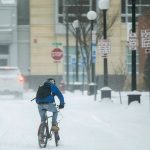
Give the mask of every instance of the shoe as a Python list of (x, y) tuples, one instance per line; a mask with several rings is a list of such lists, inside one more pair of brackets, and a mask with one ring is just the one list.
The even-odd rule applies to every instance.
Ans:
[(59, 142), (60, 138), (59, 135), (57, 135), (57, 139)]
[(60, 140), (60, 137), (58, 132), (55, 132), (55, 135), (58, 141)]
[(51, 131), (58, 132), (59, 131), (59, 127), (56, 125), (52, 125), (51, 130)]

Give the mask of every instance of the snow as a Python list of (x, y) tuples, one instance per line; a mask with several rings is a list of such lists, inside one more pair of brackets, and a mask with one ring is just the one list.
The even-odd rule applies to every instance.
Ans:
[[(88, 96), (85, 91), (83, 95), (81, 91), (76, 91), (73, 93), (65, 92), (64, 96), (66, 102), (65, 109), (60, 111), (60, 116), (58, 117), (60, 129), (60, 135), (61, 139), (58, 147), (56, 147), (53, 140), (48, 142), (46, 150), (50, 149), (67, 150), (150, 150), (150, 141), (149, 143), (150, 135), (150, 97), (148, 92), (141, 92), (141, 101), (140, 105), (136, 100), (129, 105), (128, 104), (128, 92), (121, 92), (122, 104), (120, 102), (119, 92), (112, 91), (112, 96), (111, 100), (106, 98), (101, 100), (100, 98), (100, 94), (97, 95), (97, 99), (94, 101), (94, 96)], [(29, 101), (35, 96), (35, 92), (29, 91), (24, 94), (24, 100), (17, 100), (10, 96), (0, 96), (0, 150), (35, 150), (40, 149), (38, 145), (37, 137), (37, 133), (38, 127), (40, 123), (40, 118), (38, 112), (36, 103)]]
[(111, 90), (109, 91), (113, 90), (109, 87), (104, 87), (100, 89), (103, 90)]
[(132, 91), (127, 94), (129, 95), (140, 95), (142, 94), (138, 91)]

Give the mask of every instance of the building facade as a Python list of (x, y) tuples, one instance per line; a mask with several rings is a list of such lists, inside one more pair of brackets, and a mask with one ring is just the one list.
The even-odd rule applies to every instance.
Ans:
[[(65, 19), (64, 14), (65, 16), (65, 8), (68, 7), (70, 12), (68, 18), (70, 26), (75, 18), (74, 13), (73, 5), (70, 5), (63, 0), (46, 0), (42, 1), (38, 0), (30, 0), (30, 28), (31, 42), (30, 40), (31, 48), (31, 74), (36, 76), (41, 75), (45, 75), (60, 76), (65, 79), (66, 77), (66, 36), (66, 28), (63, 23)], [(114, 2), (111, 1), (110, 8), (108, 11), (108, 15), (111, 17), (117, 14), (118, 18), (114, 25), (108, 32), (109, 37), (111, 41), (111, 52), (108, 56), (108, 66), (110, 78), (114, 76), (114, 72), (116, 72), (116, 68), (124, 67), (125, 63), (125, 55), (126, 35), (126, 27), (121, 21), (121, 8), (120, 10), (121, 2), (118, 0)], [(75, 54), (76, 49), (75, 44), (75, 39), (70, 32), (69, 35), (69, 72), (70, 84), (72, 84), (74, 80), (75, 68), (73, 61)], [(99, 8), (96, 7), (98, 2), (97, 0), (93, 1), (92, 0), (88, 0), (83, 2), (83, 20), (85, 20), (88, 11), (93, 9), (99, 13)], [(56, 63), (51, 56), (51, 51), (57, 46), (53, 43), (62, 43), (58, 47), (62, 49), (64, 53), (64, 58), (60, 63)], [(96, 74), (99, 79), (100, 84), (102, 85), (103, 75), (103, 58), (98, 51), (97, 53), (96, 70)], [(79, 81), (82, 82), (82, 72), (83, 68), (81, 62), (79, 62)], [(118, 70), (120, 75), (123, 70)], [(111, 78), (110, 81), (114, 81)], [(86, 79), (86, 72), (85, 77)]]
[(0, 38), (0, 65), (2, 66), (6, 66), (11, 64), (15, 66), (18, 64), (18, 55), (17, 38), (17, 11), (16, 2), (12, 0), (13, 1), (7, 1), (1, 0), (0, 3)]
[[(31, 26), (31, 70), (31, 74), (48, 74), (57, 76), (60, 75), (64, 78), (66, 78), (66, 54), (66, 27), (64, 26), (65, 16), (66, 7), (68, 7), (69, 14), (68, 18), (68, 22), (71, 24), (75, 18), (74, 13), (76, 13), (74, 7), (64, 0), (47, 0), (43, 1), (31, 0), (30, 5), (31, 14), (30, 12)], [(131, 67), (131, 51), (128, 46), (129, 38), (129, 31), (131, 30), (132, 12), (132, 5), (130, 0), (118, 0), (114, 1), (110, 1), (110, 7), (108, 11), (108, 17), (118, 16), (113, 25), (108, 31), (108, 37), (111, 42), (111, 51), (108, 55), (108, 68), (109, 84), (111, 88), (116, 87), (116, 83), (119, 79), (121, 84), (123, 84), (125, 78), (129, 75), (129, 81), (130, 83)], [(75, 72), (73, 60), (76, 50), (74, 37), (70, 33), (69, 36), (69, 78), (71, 85), (74, 80)], [(60, 47), (64, 52), (64, 58), (62, 63), (58, 64), (53, 62), (53, 60), (50, 56), (50, 51), (55, 48), (56, 45), (53, 45), (53, 43), (57, 43), (61, 43)], [(103, 58), (97, 49), (96, 71), (96, 75), (98, 78), (98, 82), (100, 86), (103, 86)], [(85, 20), (87, 12), (90, 10), (94, 10), (99, 14), (99, 8), (97, 8), (98, 4), (98, 0), (87, 0), (82, 2), (83, 8), (83, 20)], [(142, 15), (145, 11), (149, 9), (150, 3), (148, 0), (140, 1), (142, 0), (136, 0), (136, 17)], [(137, 76), (139, 76), (139, 68), (140, 70), (139, 61), (139, 49), (137, 49)], [(82, 81), (82, 65), (79, 61), (79, 81)], [(48, 69), (50, 65), (51, 69)], [(129, 88), (130, 84), (127, 88)], [(137, 27), (138, 29), (138, 22)]]
[[(0, 2), (1, 20), (5, 20), (0, 22), (0, 66), (8, 65), (13, 66), (18, 66), (26, 77), (30, 87), (35, 87), (45, 79), (43, 78), (51, 77), (55, 77), (58, 83), (63, 79), (66, 81), (67, 73), (67, 69), (69, 69), (69, 83), (73, 84), (75, 77), (75, 65), (74, 60), (76, 53), (76, 45), (74, 36), (67, 29), (66, 18), (66, 8), (68, 8), (68, 18), (69, 26), (71, 26), (76, 12), (73, 6), (69, 4), (66, 0), (1, 0)], [(107, 31), (108, 37), (111, 42), (111, 51), (108, 55), (108, 74), (109, 86), (112, 88), (121, 88), (124, 83), (124, 79), (131, 74), (131, 52), (128, 46), (128, 34), (131, 27), (131, 0), (117, 0), (115, 1), (110, 1), (110, 7), (107, 13), (107, 17), (110, 18), (116, 17), (112, 27)], [(96, 73), (98, 86), (99, 88), (103, 86), (103, 58), (97, 48), (96, 59)], [(82, 20), (87, 21), (86, 15), (89, 10), (94, 10), (99, 14), (98, 0), (82, 0), (83, 11)], [(141, 15), (144, 11), (149, 9), (150, 5), (149, 0), (136, 0), (137, 6), (136, 16)], [(79, 82), (83, 82), (83, 76), (86, 84), (87, 77), (83, 65), (81, 58), (79, 61)], [(139, 72), (139, 48), (137, 51), (137, 75)], [(61, 54), (55, 51), (57, 48), (61, 50)], [(116, 86), (119, 81), (122, 85)], [(55, 59), (62, 55), (59, 60)], [(68, 31), (68, 42), (66, 39)], [(4, 15), (8, 17), (3, 18)], [(96, 26), (95, 30), (99, 28)], [(67, 55), (67, 49), (69, 53)]]

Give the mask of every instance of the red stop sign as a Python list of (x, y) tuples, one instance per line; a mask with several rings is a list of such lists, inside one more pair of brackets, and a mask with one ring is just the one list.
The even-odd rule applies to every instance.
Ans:
[(51, 51), (51, 55), (54, 60), (60, 60), (63, 56), (63, 52), (60, 48), (56, 48)]

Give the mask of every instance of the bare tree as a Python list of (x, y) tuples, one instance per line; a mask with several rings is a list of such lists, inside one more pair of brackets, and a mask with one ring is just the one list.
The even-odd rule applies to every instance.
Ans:
[[(73, 0), (75, 1), (70, 0), (66, 0), (66, 2), (69, 6), (68, 13), (67, 15), (65, 10), (64, 12), (64, 16), (69, 16), (69, 20), (68, 18), (65, 20), (69, 21), (69, 31), (74, 35), (72, 36), (76, 36), (75, 34), (75, 30), (72, 25), (72, 23), (76, 18), (79, 22), (79, 30), (80, 28), (79, 37), (80, 49), (80, 53), (82, 57), (83, 60), (84, 58), (86, 63), (85, 65), (87, 73), (87, 79), (89, 83), (91, 78), (91, 72), (90, 74), (91, 68), (91, 32), (91, 28), (90, 23), (86, 16), (87, 11), (83, 5), (84, 1), (78, 0)], [(99, 10), (98, 12), (98, 16), (95, 22), (94, 23), (94, 29), (96, 29), (97, 34), (96, 32), (97, 42), (98, 40), (98, 39), (102, 38), (103, 34), (103, 18), (102, 11)], [(119, 13), (118, 12), (113, 16), (108, 18), (107, 30), (110, 30), (111, 28), (114, 24), (117, 18)], [(69, 13), (70, 8), (72, 12), (73, 11), (74, 14), (73, 15)], [(63, 24), (65, 25), (68, 23), (64, 22)], [(64, 6), (67, 7), (67, 6), (68, 5)]]
[(112, 64), (112, 68), (114, 72), (115, 76), (115, 80), (116, 80), (117, 87), (119, 94), (120, 100), (120, 104), (122, 104), (121, 92), (121, 88), (122, 88), (120, 83), (119, 80), (118, 76), (123, 75), (123, 86), (127, 78), (128, 73), (127, 75), (127, 69), (126, 65), (121, 61), (123, 60), (119, 60), (119, 62), (117, 66), (114, 66), (113, 62)]

